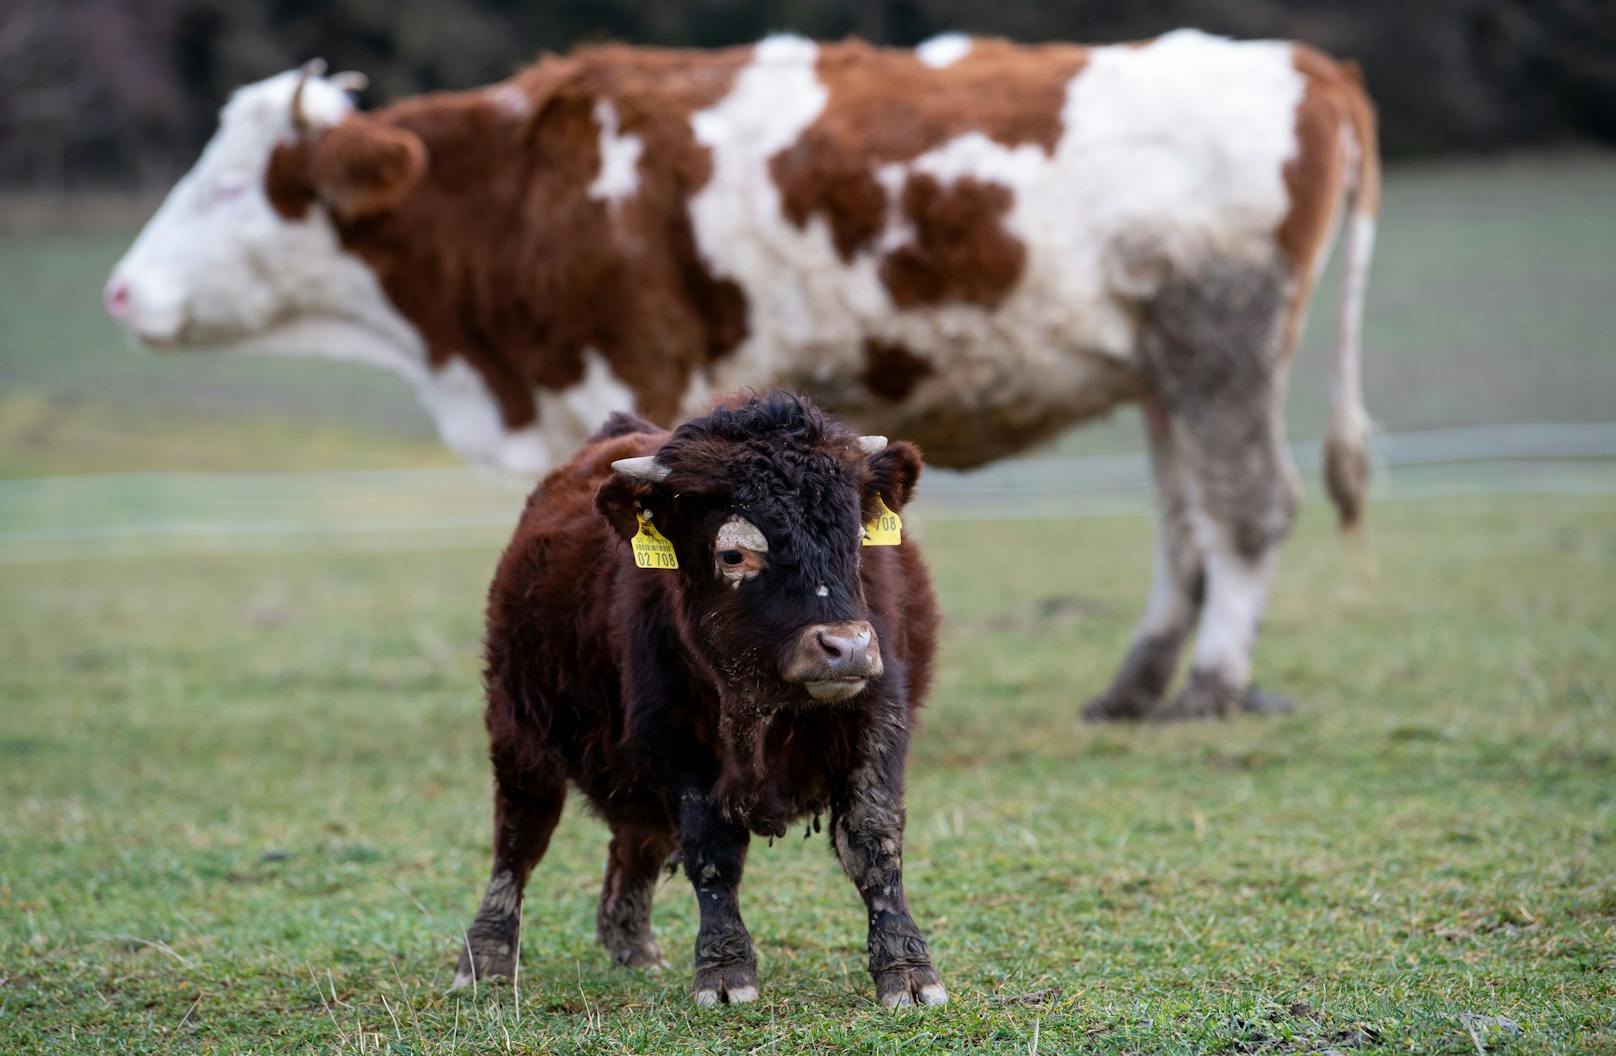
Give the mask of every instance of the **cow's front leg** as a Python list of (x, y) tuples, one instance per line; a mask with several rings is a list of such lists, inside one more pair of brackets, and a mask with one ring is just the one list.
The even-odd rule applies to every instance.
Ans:
[(868, 941), (869, 967), (880, 1002), (886, 1006), (941, 1005), (948, 997), (932, 962), (926, 942), (910, 915), (903, 883), (901, 858), (904, 824), (902, 758), (885, 757), (855, 769), (852, 780), (833, 807), (832, 840), (839, 859), (862, 896), (868, 911)]
[(723, 818), (705, 794), (692, 788), (683, 795), (680, 812), (680, 842), (684, 868), (695, 890), (701, 919), (695, 946), (695, 971), (694, 992), (697, 1005), (705, 1007), (725, 1003), (745, 1003), (757, 1000), (756, 960), (751, 939), (739, 912), (738, 894), (749, 838), (748, 830)]

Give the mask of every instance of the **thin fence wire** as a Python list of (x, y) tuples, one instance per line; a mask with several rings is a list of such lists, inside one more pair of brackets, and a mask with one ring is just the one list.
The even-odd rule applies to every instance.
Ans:
[[(413, 549), (496, 544), (513, 525), (529, 484), (469, 468), (437, 467), (401, 470), (213, 473), (138, 472), (0, 480), (0, 564), (81, 558), (322, 548)], [(1616, 423), (1532, 424), (1381, 434), (1374, 445), (1380, 466), (1373, 502), (1490, 495), (1616, 495)], [(1151, 502), (1149, 467), (1143, 455), (1014, 459), (970, 473), (928, 470), (913, 514), (919, 521), (1089, 517), (1138, 512)], [(1293, 450), (1301, 467), (1318, 465), (1319, 444), (1299, 443)]]

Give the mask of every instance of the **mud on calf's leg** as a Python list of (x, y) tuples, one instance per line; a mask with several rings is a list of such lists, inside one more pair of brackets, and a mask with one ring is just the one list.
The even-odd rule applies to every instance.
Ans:
[(666, 832), (624, 826), (613, 829), (605, 878), (597, 916), (597, 938), (608, 951), (614, 964), (621, 966), (666, 967), (666, 961), (651, 929), (651, 911), (658, 877), (672, 850), (672, 837)]
[(472, 925), (466, 930), (453, 985), (457, 989), (489, 976), (514, 976), (519, 952), (520, 910), (524, 888), (532, 869), (544, 854), (561, 814), (565, 796), (564, 785), (539, 791), (495, 789), (495, 859), (488, 887)]
[(871, 767), (863, 767), (854, 774), (854, 783), (837, 806), (832, 821), (833, 846), (845, 870), (858, 889), (867, 907), (869, 970), (876, 985), (877, 998), (884, 1006), (939, 1005), (948, 1000), (925, 941), (910, 914), (903, 882), (901, 861), (904, 820), (901, 783), (872, 780)]
[(694, 995), (697, 1006), (707, 1007), (722, 1003), (747, 1003), (758, 999), (755, 952), (739, 910), (738, 894), (749, 838), (747, 830), (723, 819), (702, 791), (686, 790), (681, 801), (680, 847), (685, 870), (697, 897), (700, 921), (695, 947)]

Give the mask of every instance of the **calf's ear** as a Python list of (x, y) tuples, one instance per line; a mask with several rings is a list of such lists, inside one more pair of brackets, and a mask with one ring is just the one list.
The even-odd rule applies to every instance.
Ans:
[(309, 161), (309, 177), (316, 194), (338, 215), (351, 219), (376, 214), (395, 207), (412, 190), (426, 170), (428, 159), (426, 147), (414, 133), (355, 113), (319, 136), (312, 146)]
[(651, 500), (652, 485), (614, 473), (596, 492), (595, 509), (625, 541), (629, 539), (638, 531), (638, 518), (642, 505), (654, 510), (654, 504)]
[(869, 456), (867, 460), (866, 493), (878, 493), (887, 508), (896, 513), (912, 499), (922, 467), (920, 450), (908, 442), (899, 441), (888, 444), (881, 450)]

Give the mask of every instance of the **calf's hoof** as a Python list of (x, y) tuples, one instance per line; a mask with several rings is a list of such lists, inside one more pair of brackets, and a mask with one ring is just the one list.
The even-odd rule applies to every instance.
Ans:
[(754, 1002), (759, 998), (755, 966), (747, 964), (728, 964), (697, 969), (694, 987), (695, 1004), (699, 1007), (712, 1007), (722, 1004), (744, 1004)]
[(487, 939), (480, 942), (474, 936), (470, 941), (470, 950), (462, 949), (455, 977), (450, 989), (461, 989), (495, 977), (514, 977), (516, 968), (515, 942), (492, 939)]
[(658, 943), (653, 940), (644, 940), (637, 943), (610, 944), (608, 948), (613, 964), (620, 967), (641, 968), (660, 970), (669, 966)]
[(622, 969), (666, 969), (667, 963), (663, 956), (663, 950), (650, 935), (637, 938), (609, 933), (602, 933), (598, 937), (611, 958), (611, 962)]
[(877, 998), (883, 1006), (890, 1008), (907, 1007), (915, 1005), (932, 1006), (946, 1004), (947, 994), (935, 969), (929, 966), (893, 968), (881, 973), (876, 980)]

